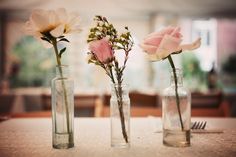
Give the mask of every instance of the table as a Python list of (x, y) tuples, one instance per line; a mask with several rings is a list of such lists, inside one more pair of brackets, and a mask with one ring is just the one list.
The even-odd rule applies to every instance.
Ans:
[(221, 128), (225, 130), (225, 132), (221, 134), (193, 134), (191, 140), (191, 147), (181, 148), (177, 148), (167, 147), (162, 144), (162, 133), (155, 133), (156, 130), (161, 128), (161, 118), (147, 117), (149, 118), (131, 118), (131, 145), (130, 149), (110, 148), (110, 133), (109, 118), (75, 118), (75, 147), (67, 150), (60, 150), (52, 149), (51, 142), (51, 119), (47, 118), (12, 119), (0, 123), (0, 156), (3, 157), (28, 157), (45, 157), (49, 156), (56, 157), (115, 157), (156, 157), (160, 156), (165, 157), (203, 157), (207, 156), (212, 157), (236, 157), (236, 118), (230, 118), (225, 119), (219, 118), (193, 118), (192, 121), (201, 120), (206, 120), (208, 123), (207, 128)]

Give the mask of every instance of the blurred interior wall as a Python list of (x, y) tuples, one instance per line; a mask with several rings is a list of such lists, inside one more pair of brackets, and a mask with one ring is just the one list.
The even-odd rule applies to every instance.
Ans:
[(6, 25), (5, 27), (6, 21), (5, 23), (6, 19), (6, 14), (4, 12), (0, 12), (0, 83), (1, 81), (2, 80), (4, 76), (3, 77), (5, 67), (4, 66), (5, 54), (5, 38), (6, 34), (5, 31)]
[(218, 57), (218, 63), (222, 63), (232, 54), (236, 54), (236, 20), (234, 19), (220, 19), (216, 21), (218, 22), (217, 23), (218, 29), (217, 28), (218, 34), (218, 54), (217, 59)]

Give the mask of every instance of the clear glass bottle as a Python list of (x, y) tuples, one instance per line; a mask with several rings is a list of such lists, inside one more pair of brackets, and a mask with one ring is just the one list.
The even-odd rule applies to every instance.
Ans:
[(74, 121), (74, 93), (73, 95), (74, 88), (74, 84), (73, 80), (69, 76), (68, 66), (64, 65), (60, 66), (56, 66), (56, 77), (52, 80), (51, 84), (52, 104), (52, 140), (53, 148), (60, 149), (65, 149), (74, 147)]
[(127, 85), (121, 84), (123, 85), (114, 84), (116, 85), (112, 85), (111, 89), (112, 91), (111, 93), (110, 106), (111, 134), (111, 146), (114, 147), (126, 148), (130, 146), (130, 103), (129, 94), (128, 90)]
[[(163, 144), (168, 146), (179, 147), (183, 147), (190, 146), (190, 135), (191, 113), (191, 95), (189, 91), (185, 88), (183, 86), (183, 79), (182, 72), (180, 69), (176, 69), (177, 82), (175, 83), (175, 79), (173, 71), (171, 74), (171, 83), (170, 87), (166, 88), (163, 93), (162, 100), (162, 110), (163, 132)], [(177, 92), (179, 99), (179, 106), (178, 108), (176, 90), (176, 85), (177, 83)]]

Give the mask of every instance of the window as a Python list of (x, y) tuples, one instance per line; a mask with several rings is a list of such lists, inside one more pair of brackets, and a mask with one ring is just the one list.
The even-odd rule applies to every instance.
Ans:
[(196, 54), (199, 59), (200, 60), (201, 60), (200, 64), (201, 68), (205, 71), (209, 71), (211, 70), (214, 63), (216, 63), (217, 57), (217, 23), (215, 19), (211, 19), (207, 20), (197, 20), (193, 21), (192, 26), (192, 40), (196, 39), (197, 37), (201, 37), (201, 41), (202, 43), (200, 48), (196, 50)]

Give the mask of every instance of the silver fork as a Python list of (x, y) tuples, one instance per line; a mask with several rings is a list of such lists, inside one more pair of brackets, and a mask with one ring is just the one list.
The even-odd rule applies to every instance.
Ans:
[(198, 129), (203, 130), (205, 129), (207, 122), (205, 121), (197, 121), (193, 123), (191, 127), (192, 130)]
[[(191, 133), (201, 133), (199, 134), (204, 133), (224, 133), (224, 130), (220, 129), (205, 129), (207, 124), (207, 122), (205, 121), (195, 121), (197, 122), (192, 122), (191, 125)], [(160, 130), (156, 130), (158, 131), (155, 131), (155, 133), (161, 133), (164, 131)]]
[(205, 129), (206, 127), (207, 122), (205, 121), (198, 121), (193, 123), (192, 124), (191, 129), (192, 131), (190, 132), (195, 133), (224, 133), (224, 130), (220, 129), (207, 129), (207, 130)]

